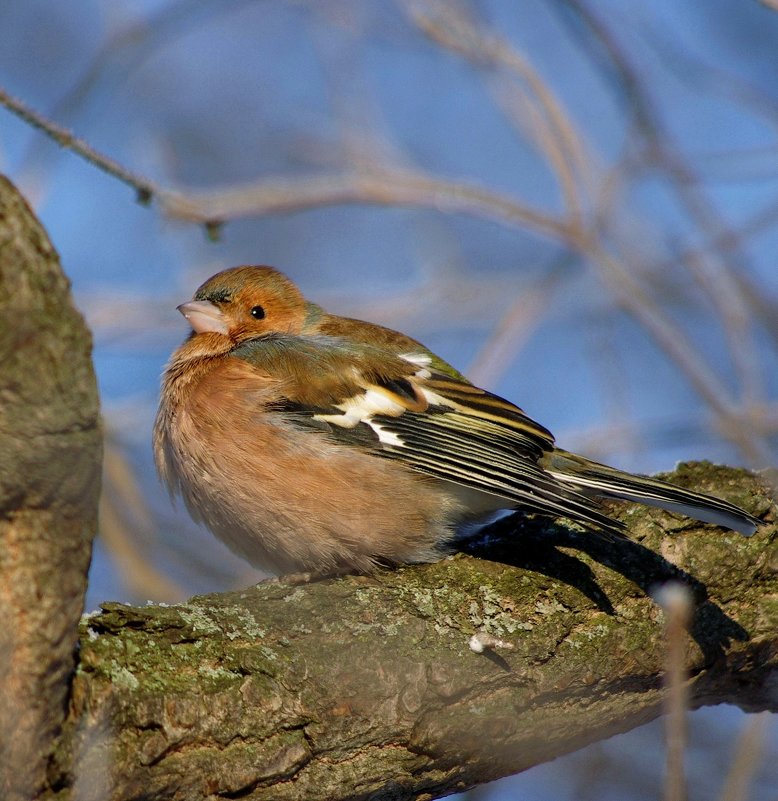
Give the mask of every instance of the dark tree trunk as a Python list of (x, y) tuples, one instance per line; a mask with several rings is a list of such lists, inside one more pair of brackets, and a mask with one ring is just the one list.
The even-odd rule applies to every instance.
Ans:
[(68, 283), (59, 266), (58, 257), (40, 224), (12, 185), (0, 175), (0, 575), (0, 699), (0, 797), (12, 801), (33, 798), (46, 783), (46, 764), (65, 715), (65, 701), (73, 669), (78, 620), (81, 615), (99, 492), (101, 444), (96, 383), (91, 361), (91, 338), (82, 318), (72, 304)]

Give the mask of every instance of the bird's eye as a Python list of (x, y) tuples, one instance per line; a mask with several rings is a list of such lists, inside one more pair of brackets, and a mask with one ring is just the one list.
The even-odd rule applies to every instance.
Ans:
[(265, 315), (265, 311), (262, 306), (258, 305), (251, 308), (250, 313), (253, 318), (257, 320), (264, 319)]

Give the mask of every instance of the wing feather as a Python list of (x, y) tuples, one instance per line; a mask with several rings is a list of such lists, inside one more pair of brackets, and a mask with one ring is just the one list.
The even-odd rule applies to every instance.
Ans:
[(431, 366), (424, 360), (396, 355), (377, 348), (350, 343), (328, 335), (294, 337), (278, 334), (243, 344), (232, 353), (277, 379), (282, 399), (268, 408), (293, 423), (353, 447), (368, 448), (380, 458), (394, 459), (419, 472), (505, 499), (506, 509), (515, 506), (554, 516), (565, 515), (610, 532), (618, 532), (620, 525), (603, 514), (593, 502), (545, 470), (537, 463), (555, 447), (552, 435), (512, 403)]
[(423, 414), (408, 413), (396, 418), (378, 417), (374, 420), (383, 430), (393, 433), (401, 444), (383, 446), (376, 454), (386, 458), (395, 458), (424, 473), (504, 498), (507, 506), (516, 505), (528, 510), (556, 516), (568, 516), (610, 531), (617, 531), (622, 527), (601, 512), (595, 503), (576, 491), (563, 485), (537, 465), (536, 461), (522, 452), (521, 439), (513, 450), (504, 442), (498, 443), (483, 433), (450, 426), (450, 414), (443, 410), (433, 409)]
[(434, 372), (429, 377), (416, 379), (425, 395), (432, 403), (436, 402), (457, 410), (479, 421), (489, 421), (524, 434), (535, 440), (545, 450), (553, 447), (554, 441), (553, 435), (544, 427), (532, 419), (517, 406), (506, 400), (464, 381), (459, 381), (443, 374)]

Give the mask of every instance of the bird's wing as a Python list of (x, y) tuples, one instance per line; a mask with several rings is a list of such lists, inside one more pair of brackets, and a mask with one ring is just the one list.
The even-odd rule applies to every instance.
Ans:
[(232, 353), (278, 379), (280, 392), (269, 411), (281, 414), (287, 421), (350, 446), (366, 448), (381, 458), (395, 459), (416, 471), (506, 499), (506, 505), (554, 516), (567, 516), (612, 532), (620, 526), (601, 512), (595, 503), (539, 467), (538, 460), (553, 448), (553, 435), (512, 403), (451, 375), (434, 369), (424, 351), (399, 356), (365, 346), (355, 347), (336, 338), (319, 336), (301, 337), (274, 337), (245, 344)]

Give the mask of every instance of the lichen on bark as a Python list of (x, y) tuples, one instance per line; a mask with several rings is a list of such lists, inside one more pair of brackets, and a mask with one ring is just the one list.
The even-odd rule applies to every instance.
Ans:
[[(501, 562), (461, 555), (433, 564), (301, 584), (281, 579), (234, 593), (194, 598), (184, 605), (136, 608), (111, 603), (82, 623), (80, 662), (73, 695), (68, 755), (73, 771), (93, 747), (89, 722), (100, 722), (100, 747), (110, 753), (112, 799), (192, 799), (227, 797), (266, 799), (433, 798), (517, 771), (651, 719), (661, 713), (663, 657), (662, 614), (646, 591), (664, 577), (689, 582), (699, 604), (685, 649), (694, 704), (728, 702), (752, 709), (776, 709), (778, 543), (769, 492), (747, 472), (703, 464), (682, 466), (672, 477), (710, 489), (716, 484), (770, 521), (751, 540), (652, 510), (620, 507), (637, 540), (614, 545), (562, 525), (526, 528), (494, 549)], [(476, 654), (467, 647), (471, 634), (486, 630), (510, 642), (514, 649)]]

